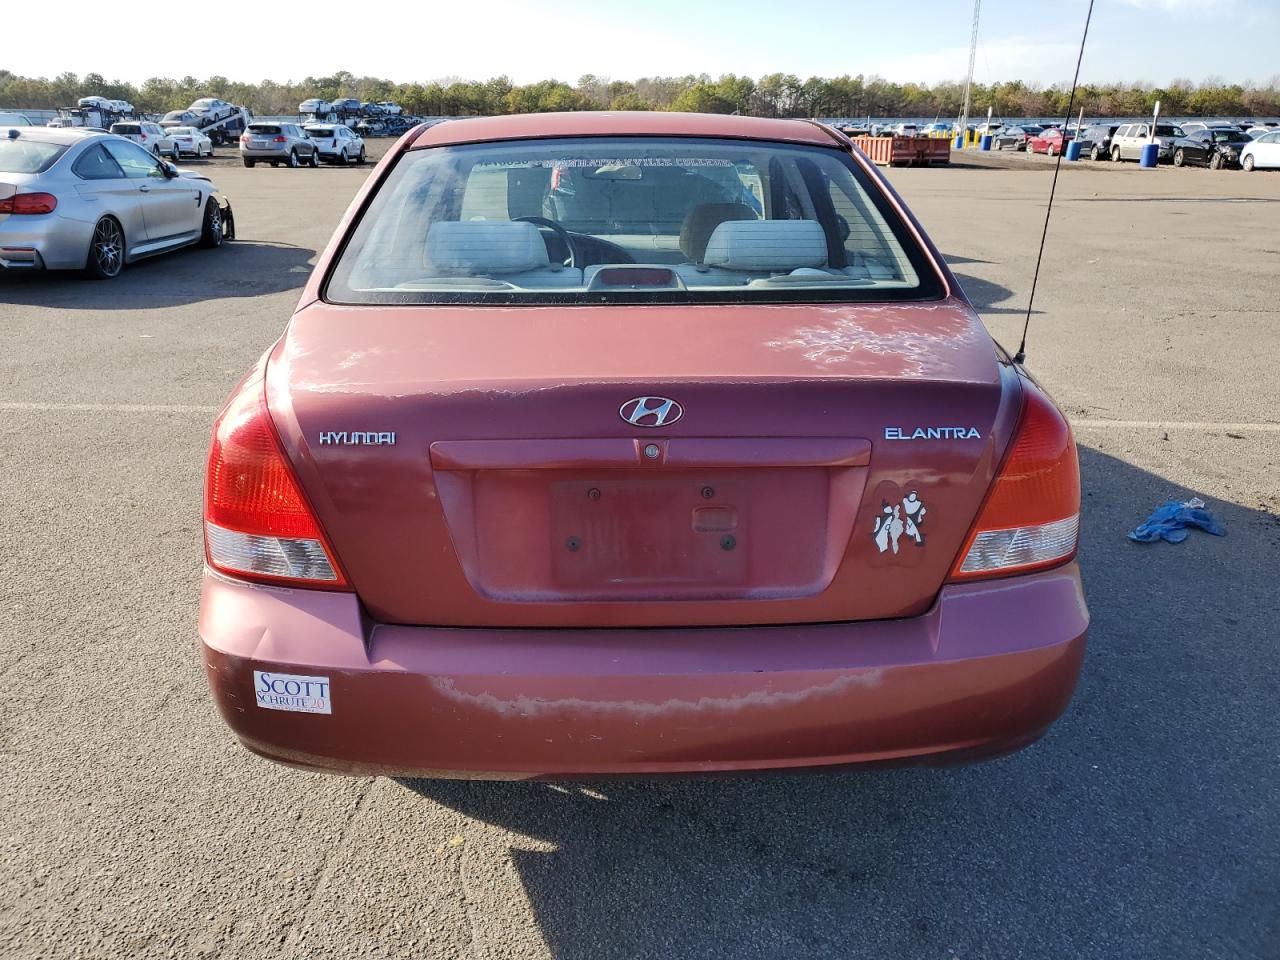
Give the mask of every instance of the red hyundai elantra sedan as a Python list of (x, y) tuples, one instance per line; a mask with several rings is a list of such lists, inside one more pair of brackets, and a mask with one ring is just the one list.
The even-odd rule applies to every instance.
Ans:
[(657, 774), (970, 759), (1014, 750), (1038, 738), (1068, 705), (1082, 661), (1088, 618), (1075, 559), (1080, 498), (1076, 449), (1065, 417), (987, 333), (937, 251), (877, 169), (841, 135), (815, 122), (657, 113), (577, 113), (460, 120), (415, 128), (379, 163), (325, 250), (283, 335), (232, 393), (214, 428), (203, 504), (206, 563), (199, 629), (208, 676), (221, 714), (248, 749), (275, 760), (333, 772), (498, 778)]

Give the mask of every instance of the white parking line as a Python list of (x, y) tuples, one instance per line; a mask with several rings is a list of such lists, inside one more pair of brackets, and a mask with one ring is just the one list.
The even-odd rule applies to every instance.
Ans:
[(209, 414), (216, 413), (219, 408), (215, 406), (172, 404), (106, 404), (82, 403), (8, 402), (0, 401), (0, 410), (23, 411), (130, 413), (192, 413)]
[(1071, 419), (1072, 426), (1083, 429), (1160, 429), (1241, 432), (1280, 432), (1280, 423), (1258, 422), (1161, 421), (1155, 420), (1124, 420), (1090, 419)]

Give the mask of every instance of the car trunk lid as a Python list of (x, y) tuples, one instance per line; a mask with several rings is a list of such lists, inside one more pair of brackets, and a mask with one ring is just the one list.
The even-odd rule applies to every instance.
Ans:
[[(923, 304), (567, 307), (309, 306), (295, 318), (269, 365), (269, 398), (284, 444), (351, 579), (373, 616), (394, 622), (499, 626), (740, 624), (863, 619), (917, 614), (933, 602), (990, 483), (1013, 418), (993, 345), (968, 305), (953, 300)], [(673, 399), (681, 416), (624, 418)]]

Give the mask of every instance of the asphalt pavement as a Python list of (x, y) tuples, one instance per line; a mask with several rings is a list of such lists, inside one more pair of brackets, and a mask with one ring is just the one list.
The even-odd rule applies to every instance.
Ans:
[[(239, 240), (217, 251), (194, 250), (142, 263), (108, 284), (60, 275), (0, 279), (0, 957), (651, 958), (1280, 958), (1280, 641), (1276, 627), (1280, 555), (1280, 175), (1078, 163), (1063, 169), (1028, 341), (1029, 367), (1075, 420), (1084, 481), (1082, 566), (1094, 622), (1080, 687), (1067, 715), (1037, 745), (1003, 760), (962, 768), (600, 784), (423, 782), (325, 777), (273, 765), (242, 750), (213, 710), (196, 647), (201, 481), (212, 413), (237, 379), (282, 331), (306, 275), (368, 169), (242, 169), (232, 155), (206, 166), (235, 203)], [(889, 175), (945, 253), (996, 337), (1017, 346), (1052, 172), (1045, 158), (967, 156), (954, 169), (892, 170)], [(1166, 497), (1202, 496), (1229, 533), (1223, 539), (1195, 533), (1183, 545), (1133, 545), (1124, 534)]]

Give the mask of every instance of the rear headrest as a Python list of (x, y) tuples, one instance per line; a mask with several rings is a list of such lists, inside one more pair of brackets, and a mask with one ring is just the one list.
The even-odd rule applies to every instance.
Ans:
[(701, 203), (693, 207), (685, 217), (682, 223), (679, 236), (679, 248), (692, 263), (701, 263), (704, 257), (708, 242), (713, 232), (722, 222), (735, 221), (756, 220), (756, 214), (749, 206), (737, 202)]
[(485, 276), (523, 272), (550, 266), (546, 246), (534, 224), (526, 222), (477, 220), (473, 221), (440, 221), (432, 224), (427, 234), (426, 257), (431, 265), (443, 271)]
[(828, 258), (827, 240), (821, 225), (813, 220), (754, 220), (725, 222), (716, 227), (708, 242), (703, 262), (706, 266), (743, 271), (780, 273), (803, 267), (825, 266)]

